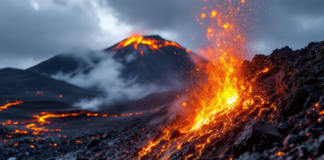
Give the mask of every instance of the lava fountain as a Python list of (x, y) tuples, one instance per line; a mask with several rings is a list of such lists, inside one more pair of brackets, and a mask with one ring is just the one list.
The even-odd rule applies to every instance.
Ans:
[[(230, 0), (226, 0), (220, 5), (216, 5), (216, 8), (210, 7), (203, 8), (203, 12), (199, 17), (198, 21), (204, 21), (209, 20), (208, 26), (206, 26), (206, 36), (208, 40), (208, 44), (205, 49), (199, 50), (200, 54), (209, 60), (209, 64), (202, 64), (201, 68), (191, 72), (203, 72), (209, 78), (201, 80), (195, 87), (186, 89), (189, 93), (189, 97), (188, 101), (184, 103), (183, 108), (189, 112), (163, 129), (163, 134), (158, 135), (158, 140), (151, 140), (139, 153), (139, 159), (145, 159), (150, 157), (152, 159), (168, 159), (178, 157), (184, 157), (184, 159), (193, 159), (208, 158), (208, 154), (212, 152), (217, 153), (221, 157), (227, 151), (222, 149), (212, 150), (210, 144), (230, 134), (233, 130), (242, 129), (242, 124), (252, 119), (255, 119), (261, 116), (261, 112), (265, 110), (275, 109), (274, 105), (269, 107), (269, 103), (253, 84), (255, 79), (260, 75), (270, 71), (268, 69), (256, 74), (255, 77), (249, 78), (244, 77), (241, 70), (244, 59), (247, 54), (246, 48), (248, 40), (248, 31), (253, 28), (253, 20), (249, 15), (254, 11), (250, 8), (255, 4), (249, 4), (243, 0), (238, 2)], [(185, 151), (180, 152), (183, 146), (187, 146), (190, 145)]]

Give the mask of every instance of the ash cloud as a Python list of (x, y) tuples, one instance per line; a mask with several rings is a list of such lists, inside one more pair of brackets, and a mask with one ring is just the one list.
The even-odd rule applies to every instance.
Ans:
[(324, 4), (324, 1), (320, 0), (305, 1), (301, 0), (292, 1), (286, 0), (274, 0), (270, 1), (259, 1), (261, 8), (258, 8), (258, 16), (257, 14), (258, 23), (256, 27), (258, 30), (250, 34), (253, 38), (250, 47), (254, 49), (258, 53), (269, 55), (275, 48), (281, 48), (287, 46), (293, 49), (299, 49), (305, 46), (310, 42), (323, 41), (324, 37), (322, 33), (324, 33), (324, 12), (323, 8)]
[[(156, 85), (157, 84), (148, 84), (142, 85), (135, 83), (136, 77), (132, 79), (128, 80), (123, 79), (120, 75), (124, 65), (113, 58), (113, 54), (108, 54), (105, 52), (98, 51), (100, 52), (93, 52), (81, 54), (69, 54), (79, 59), (87, 64), (76, 70), (75, 72), (67, 74), (59, 73), (52, 76), (53, 78), (63, 80), (83, 88), (91, 89), (99, 91), (103, 93), (103, 95), (92, 99), (83, 99), (75, 103), (74, 106), (82, 107), (84, 109), (95, 110), (99, 110), (100, 108), (109, 107), (117, 104), (139, 99), (144, 97), (152, 93), (157, 93), (167, 91), (169, 90), (169, 88)], [(133, 54), (129, 54), (126, 58), (128, 62), (129, 62), (135, 59)], [(87, 73), (82, 72), (83, 70), (90, 68), (92, 69)], [(96, 60), (101, 60), (97, 63)]]

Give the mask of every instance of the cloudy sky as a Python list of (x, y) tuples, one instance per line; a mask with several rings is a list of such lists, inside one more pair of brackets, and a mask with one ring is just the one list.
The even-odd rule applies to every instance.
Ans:
[[(199, 16), (206, 3), (204, 0), (0, 0), (0, 68), (6, 67), (23, 68), (27, 68), (39, 62), (49, 58), (57, 54), (67, 52), (76, 52), (79, 50), (100, 50), (118, 42), (135, 33), (146, 34), (158, 34), (167, 39), (177, 42), (187, 48), (194, 50), (198, 49), (204, 41), (204, 34), (201, 27), (197, 22), (195, 16)], [(302, 48), (312, 41), (324, 41), (324, 0), (258, 0), (258, 5), (256, 17), (258, 21), (255, 32), (251, 32), (251, 41), (250, 46), (255, 49), (255, 53), (270, 54), (273, 49), (282, 47), (287, 45), (294, 49)], [(223, 0), (208, 0), (209, 1), (220, 5)]]

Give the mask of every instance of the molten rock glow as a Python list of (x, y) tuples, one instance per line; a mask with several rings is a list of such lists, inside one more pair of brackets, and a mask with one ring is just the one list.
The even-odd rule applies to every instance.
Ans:
[(5, 110), (3, 109), (8, 109), (9, 106), (18, 105), (24, 102), (20, 101), (15, 101), (17, 102), (8, 103), (2, 106), (0, 106), (0, 111)]
[(157, 40), (153, 39), (145, 38), (141, 36), (136, 35), (134, 36), (129, 38), (125, 40), (120, 42), (114, 49), (118, 49), (131, 45), (137, 50), (140, 50), (142, 56), (143, 56), (143, 52), (139, 47), (140, 44), (144, 44), (148, 46), (149, 46), (150, 49), (154, 51), (158, 51), (160, 48), (170, 46), (174, 46), (183, 49), (183, 47), (178, 44), (174, 42), (165, 41), (161, 40)]

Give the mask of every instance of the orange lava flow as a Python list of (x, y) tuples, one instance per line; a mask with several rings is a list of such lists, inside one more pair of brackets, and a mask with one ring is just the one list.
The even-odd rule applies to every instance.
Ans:
[[(195, 154), (183, 155), (185, 159), (198, 159), (207, 154), (213, 152), (217, 152), (220, 156), (223, 155), (222, 151), (203, 150), (211, 143), (216, 141), (228, 134), (237, 126), (251, 119), (249, 116), (259, 119), (265, 110), (276, 109), (276, 107), (269, 105), (269, 103), (264, 97), (253, 85), (258, 77), (270, 71), (269, 67), (255, 74), (255, 77), (248, 79), (244, 78), (241, 68), (245, 57), (246, 50), (248, 25), (250, 25), (249, 18), (244, 11), (249, 11), (248, 5), (245, 1), (235, 2), (231, 0), (224, 0), (224, 4), (215, 8), (210, 7), (203, 12), (210, 12), (210, 23), (206, 31), (206, 36), (208, 40), (208, 44), (205, 49), (200, 49), (200, 54), (208, 59), (209, 63), (201, 66), (201, 71), (205, 72), (208, 78), (202, 80), (195, 86), (189, 89), (189, 100), (181, 105), (185, 108), (181, 120), (172, 123), (164, 128), (163, 133), (158, 140), (149, 142), (139, 153), (139, 159), (144, 159), (153, 155), (155, 159), (169, 159), (171, 155), (181, 149), (184, 143), (192, 142), (196, 151), (200, 154)], [(173, 130), (178, 130), (183, 135), (176, 138), (170, 138)], [(207, 18), (201, 14), (201, 19)], [(160, 144), (163, 139), (163, 145)]]
[[(50, 122), (45, 119), (52, 118), (59, 118), (63, 117), (78, 116), (82, 114), (88, 113), (85, 111), (80, 111), (82, 112), (75, 113), (71, 113), (53, 114), (45, 112), (40, 113), (43, 115), (39, 116), (37, 115), (32, 117), (36, 119), (34, 121), (38, 122), (40, 125), (44, 125), (46, 122), (46, 124), (50, 124)], [(25, 127), (33, 131), (32, 134), (37, 135), (38, 135), (42, 132), (59, 132), (62, 130), (60, 129), (49, 129), (42, 126), (41, 127), (34, 123), (29, 123), (31, 124), (27, 124)]]
[[(54, 118), (74, 117), (77, 116), (85, 115), (88, 117), (96, 117), (100, 116), (110, 118), (119, 117), (132, 116), (136, 116), (144, 114), (142, 113), (144, 112), (125, 113), (117, 115), (118, 114), (111, 114), (113, 115), (107, 114), (103, 114), (95, 113), (87, 111), (79, 111), (81, 112), (69, 113), (62, 113), (58, 114), (46, 112), (41, 112), (40, 115), (35, 115), (33, 116), (33, 120), (29, 121), (25, 121), (21, 122), (9, 120), (2, 122), (0, 122), (0, 124), (4, 126), (11, 125), (16, 125), (23, 124), (25, 128), (29, 129), (27, 130), (21, 129), (17, 129), (5, 136), (8, 138), (14, 138), (16, 134), (17, 135), (26, 134), (31, 134), (36, 135), (45, 134), (45, 132), (61, 132), (61, 129), (58, 128), (54, 129), (50, 129), (45, 127), (44, 124), (51, 124), (51, 122), (47, 119)], [(23, 102), (18, 101), (13, 103), (9, 103), (5, 105), (6, 108), (11, 105), (16, 105), (21, 103)], [(154, 110), (149, 111), (151, 112), (157, 112), (160, 110), (158, 109)]]
[[(142, 36), (136, 35), (134, 36), (129, 38), (125, 40), (120, 42), (114, 49), (118, 49), (131, 45), (137, 50), (140, 50), (140, 52), (143, 57), (143, 52), (139, 47), (140, 44), (144, 44), (148, 46), (149, 46), (150, 49), (154, 51), (154, 52), (159, 50), (160, 48), (170, 46), (174, 46), (183, 49), (183, 47), (178, 44), (174, 42), (171, 42), (162, 40), (158, 40), (146, 38)], [(188, 50), (187, 51), (188, 53)]]
[[(46, 119), (52, 118), (56, 118), (71, 117), (79, 116), (83, 114), (86, 114), (86, 116), (91, 117), (95, 117), (99, 116), (106, 117), (119, 117), (140, 115), (143, 113), (141, 112), (127, 113), (118, 115), (116, 114), (112, 115), (104, 114), (92, 113), (94, 112), (80, 111), (82, 112), (70, 113), (54, 114), (46, 112), (42, 112), (41, 115), (36, 115), (32, 117), (34, 118), (33, 122), (36, 122), (40, 125), (38, 125), (35, 123), (30, 123), (24, 126), (27, 128), (33, 131), (32, 134), (37, 135), (38, 135), (45, 132), (59, 132), (62, 130), (60, 129), (49, 129), (41, 125), (47, 124), (50, 124), (51, 122)], [(2, 123), (5, 125), (15, 124), (11, 122), (13, 121), (7, 121)], [(29, 132), (22, 130), (21, 133), (27, 134)], [(154, 111), (156, 112), (159, 111), (158, 109)]]
[(3, 109), (8, 109), (9, 106), (18, 105), (24, 102), (22, 101), (15, 101), (17, 102), (8, 103), (2, 106), (0, 106), (0, 111), (5, 110)]
[(64, 114), (66, 113), (58, 114), (52, 114), (44, 112), (41, 114), (45, 114), (42, 116), (34, 116), (34, 118), (36, 118), (38, 122), (42, 125), (45, 123), (49, 123), (48, 124), (51, 122), (45, 120), (48, 118), (58, 118), (63, 117), (76, 116), (87, 113), (84, 111), (81, 112), (77, 113), (68, 113)]

